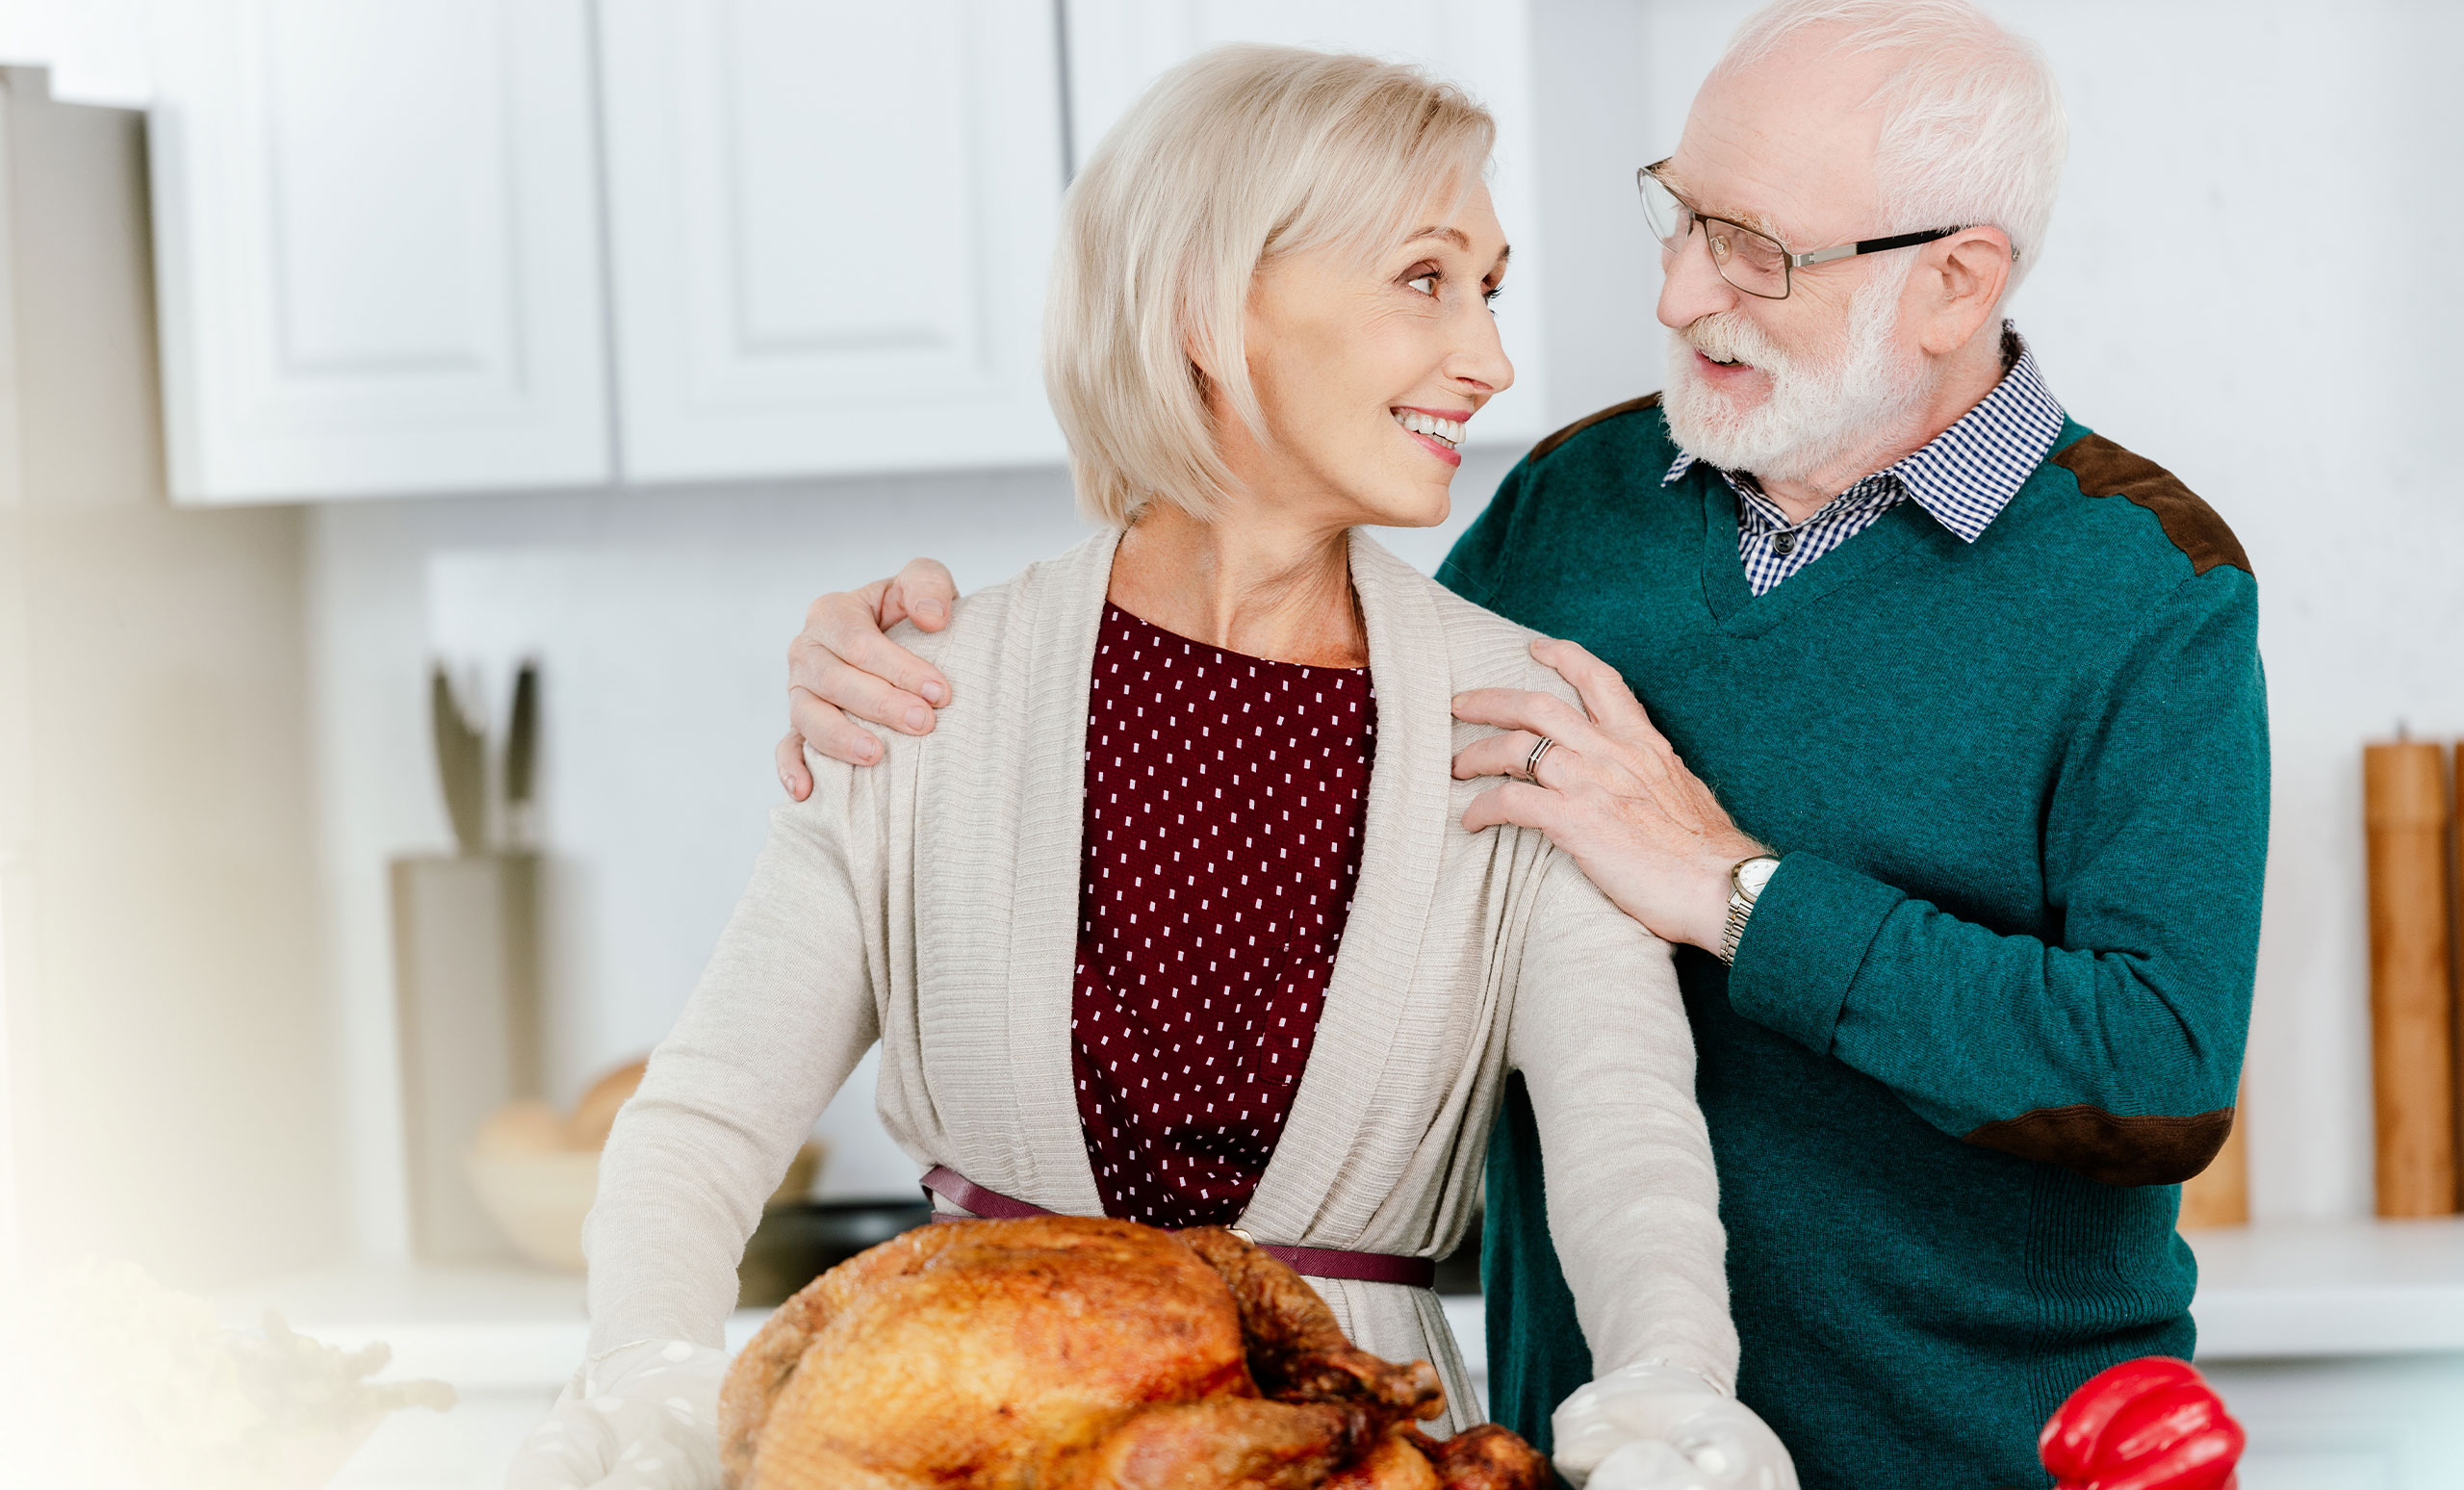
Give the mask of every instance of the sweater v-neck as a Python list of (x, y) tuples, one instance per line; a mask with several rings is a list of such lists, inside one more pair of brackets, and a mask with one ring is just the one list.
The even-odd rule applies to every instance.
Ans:
[(1920, 520), (1929, 521), (1914, 503), (1903, 502), (1769, 591), (1758, 596), (1752, 590), (1739, 555), (1740, 521), (1736, 494), (1707, 466), (1699, 463), (1681, 479), (1698, 485), (1704, 517), (1703, 595), (1713, 623), (1726, 633), (1742, 638), (1760, 637), (1831, 592), (1886, 565), (1909, 551), (1920, 538)]

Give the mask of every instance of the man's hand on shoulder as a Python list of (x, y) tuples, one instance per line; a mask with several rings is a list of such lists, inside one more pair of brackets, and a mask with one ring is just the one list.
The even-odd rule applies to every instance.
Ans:
[(824, 594), (809, 604), (804, 629), (787, 648), (790, 729), (774, 752), (781, 784), (792, 799), (803, 802), (813, 786), (802, 754), (806, 745), (834, 759), (860, 766), (878, 763), (884, 749), (866, 723), (919, 736), (933, 730), (935, 709), (951, 702), (951, 685), (938, 669), (886, 638), (886, 630), (905, 619), (926, 631), (937, 631), (949, 622), (957, 597), (955, 581), (938, 560), (918, 558), (908, 563), (895, 578), (875, 581), (857, 591)]
[[(1544, 638), (1532, 644), (1532, 655), (1573, 683), (1583, 705), (1579, 709), (1550, 694), (1513, 689), (1476, 689), (1455, 697), (1453, 713), (1465, 721), (1495, 726), (1502, 732), (1469, 745), (1454, 758), (1452, 775), (1460, 781), (1498, 775), (1511, 779), (1475, 798), (1462, 822), (1472, 832), (1507, 822), (1536, 829), (1575, 859), (1594, 885), (1630, 915), (1663, 939), (1718, 951), (1725, 935), (1732, 865), (1768, 851), (1738, 830), (1708, 787), (1684, 765), (1616, 671), (1574, 642)], [(1542, 736), (1553, 741), (1530, 778), (1525, 768)]]

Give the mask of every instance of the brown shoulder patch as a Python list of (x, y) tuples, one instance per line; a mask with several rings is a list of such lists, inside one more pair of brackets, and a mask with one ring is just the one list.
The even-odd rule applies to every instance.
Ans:
[(2169, 539), (2193, 562), (2194, 576), (2223, 565), (2253, 573), (2243, 547), (2220, 516), (2168, 471), (2103, 437), (2092, 432), (2054, 453), (2051, 459), (2072, 473), (2083, 494), (2095, 498), (2120, 496), (2154, 514)]
[(2119, 1117), (2086, 1103), (2034, 1110), (2014, 1118), (1988, 1123), (1967, 1134), (1964, 1142), (2068, 1169), (2099, 1183), (2124, 1187), (2180, 1184), (2203, 1171), (2222, 1146), (2236, 1116), (2232, 1107), (2192, 1116)]
[(1656, 406), (1661, 400), (1661, 395), (1657, 392), (1624, 401), (1587, 415), (1552, 433), (1536, 445), (1526, 458), (1532, 460), (1543, 458), (1577, 434), (1599, 423), (1626, 413)]

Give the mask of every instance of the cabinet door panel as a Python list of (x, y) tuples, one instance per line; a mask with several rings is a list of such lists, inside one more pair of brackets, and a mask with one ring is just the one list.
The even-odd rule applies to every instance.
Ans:
[(1104, 133), (1163, 71), (1204, 48), (1232, 41), (1254, 41), (1354, 52), (1418, 64), (1463, 87), (1497, 116), (1499, 131), (1489, 185), (1514, 252), (1506, 292), (1498, 302), (1502, 338), (1517, 371), (1516, 383), (1489, 403), (1467, 428), (1472, 444), (1526, 444), (1547, 432), (1542, 397), (1541, 296), (1546, 283), (1546, 253), (1541, 238), (1527, 0), (1070, 0), (1067, 7), (1072, 141), (1077, 165), (1089, 158)]
[(1036, 335), (1062, 180), (1055, 24), (1050, 7), (1018, 0), (925, 0), (893, 6), (829, 0), (608, 0), (602, 31), (625, 472), (632, 479), (664, 480), (1036, 462), (1059, 459), (1064, 448), (1041, 393)]
[[(732, 340), (750, 358), (965, 359), (978, 311), (967, 274), (974, 219), (965, 187), (970, 179), (963, 76), (947, 63), (964, 45), (953, 12), (860, 8), (839, 27), (816, 8), (789, 7), (754, 24), (740, 10), (729, 17), (725, 69), (732, 78), (723, 148), (732, 172), (722, 229), (701, 245), (706, 251), (735, 245), (740, 288)], [(869, 59), (827, 88), (811, 87), (810, 60), (834, 48)], [(846, 146), (869, 137), (897, 139), (898, 152)], [(890, 203), (899, 208), (849, 218), (850, 206)]]
[(172, 486), (178, 500), (205, 502), (592, 482), (609, 475), (583, 0), (199, 0), (161, 10), (159, 101), (151, 119), (158, 278)]

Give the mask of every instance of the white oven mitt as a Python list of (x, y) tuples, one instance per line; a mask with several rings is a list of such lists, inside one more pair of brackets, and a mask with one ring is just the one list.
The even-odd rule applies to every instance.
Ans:
[(724, 1351), (681, 1342), (648, 1341), (617, 1348), (587, 1363), (564, 1388), (552, 1413), (519, 1449), (506, 1478), (506, 1490), (720, 1490), (722, 1478), (717, 1441), (717, 1397), (730, 1363)]
[(1609, 1373), (1578, 1389), (1552, 1414), (1555, 1469), (1579, 1490), (1797, 1490), (1798, 1481), (1788, 1451), (1757, 1414), (1687, 1369), (1658, 1362), (1642, 1362)]

